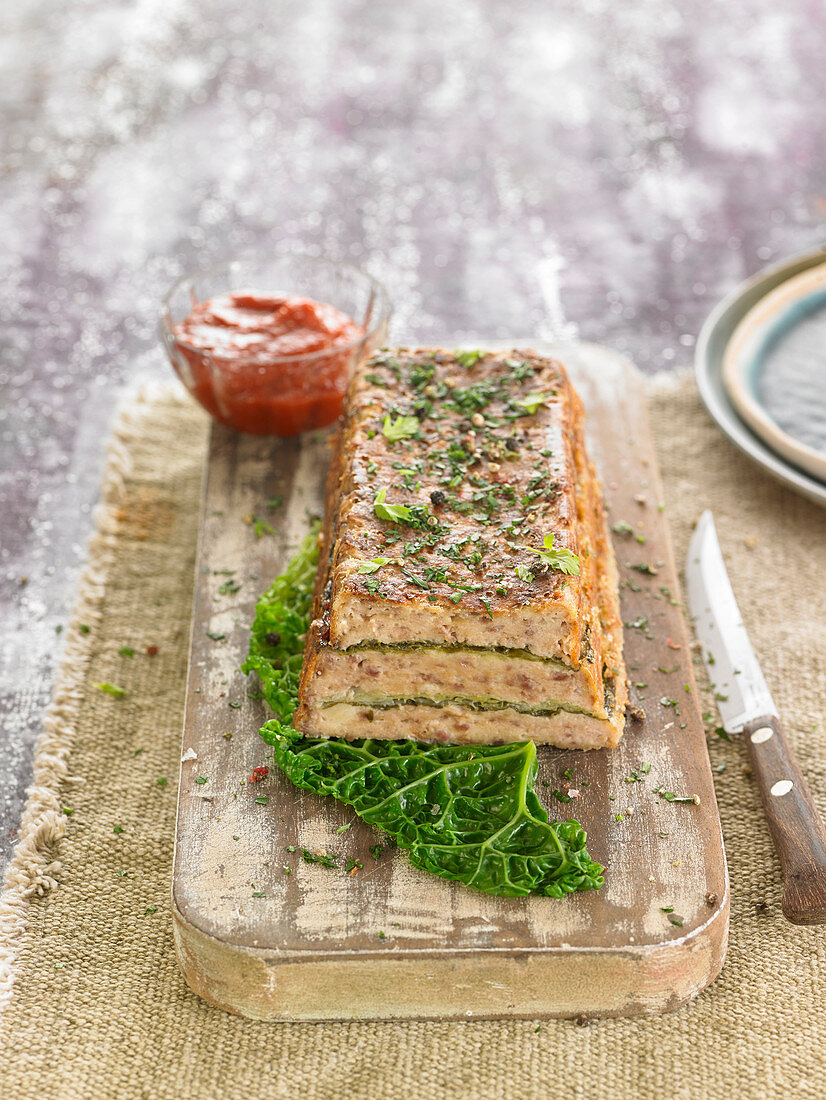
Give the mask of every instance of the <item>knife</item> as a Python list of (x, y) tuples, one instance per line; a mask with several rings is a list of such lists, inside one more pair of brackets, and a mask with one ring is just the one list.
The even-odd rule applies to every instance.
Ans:
[(826, 924), (826, 830), (801, 772), (787, 742), (770, 693), (744, 627), (722, 557), (711, 511), (703, 512), (690, 543), (686, 566), (687, 603), (702, 650), (703, 660), (716, 696), (725, 732), (744, 734), (752, 770), (758, 783), (767, 820), (783, 872), (782, 909), (788, 920), (796, 924)]

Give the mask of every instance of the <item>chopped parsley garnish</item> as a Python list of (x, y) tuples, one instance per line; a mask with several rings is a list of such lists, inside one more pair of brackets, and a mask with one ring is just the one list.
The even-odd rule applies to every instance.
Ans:
[(535, 375), (535, 370), (529, 362), (525, 360), (520, 361), (508, 360), (505, 362), (510, 368), (511, 377), (517, 382), (521, 382)]
[(647, 630), (649, 621), (647, 616), (640, 615), (634, 621), (627, 621), (623, 624), (626, 628), (630, 628), (642, 630)]
[(417, 587), (425, 589), (429, 589), (430, 587), (429, 583), (425, 580), (417, 576), (403, 567), (401, 571), (404, 577)]
[(196, 784), (201, 785), (205, 785), (208, 781), (208, 777), (200, 776), (196, 776), (194, 780)]
[(523, 398), (518, 398), (513, 401), (514, 405), (524, 409), (529, 416), (535, 414), (545, 401), (551, 395), (546, 393), (532, 393)]
[(454, 353), (456, 362), (462, 367), (469, 368), (475, 365), (479, 360), (483, 358), (485, 353), (479, 350), (467, 350), (465, 351), (458, 351)]
[(580, 575), (580, 562), (576, 554), (566, 548), (554, 549), (554, 534), (545, 534), (543, 541), (544, 549), (527, 548), (530, 552), (538, 555), (541, 563), (567, 575), (576, 576)]
[(695, 795), (678, 795), (673, 792), (660, 789), (655, 789), (654, 793), (658, 794), (662, 798), (666, 801), (672, 803), (690, 803), (699, 804), (699, 798)]
[(514, 567), (514, 571), (517, 577), (526, 583), (531, 583), (535, 580), (535, 576), (527, 567), (520, 563)]
[(381, 556), (359, 564), (356, 571), (360, 574), (372, 574), (382, 567), (390, 563), (391, 559)]
[(266, 535), (274, 535), (274, 530), (270, 523), (265, 520), (258, 518), (254, 516), (252, 526), (255, 537), (260, 538)]
[(382, 433), (390, 442), (396, 442), (415, 437), (419, 433), (420, 425), (418, 418), (411, 416), (399, 416), (394, 420), (388, 414), (383, 420)]
[(339, 865), (337, 861), (338, 857), (324, 853), (314, 854), (306, 848), (302, 848), (302, 857), (306, 863), (313, 864), (318, 863), (326, 867), (338, 869)]
[(612, 525), (611, 529), (614, 533), (629, 536), (633, 535), (633, 528), (627, 521), (618, 521)]
[(124, 645), (119, 648), (118, 652), (120, 656), (131, 658), (134, 657), (135, 652), (134, 648)]
[(654, 565), (650, 563), (629, 563), (630, 568), (642, 574), (649, 576), (656, 576), (658, 573), (658, 568)]
[(397, 523), (408, 523), (412, 517), (410, 508), (404, 505), (393, 505), (385, 503), (386, 492), (386, 488), (383, 488), (377, 492), (374, 501), (374, 511), (377, 518), (390, 522)]
[(106, 682), (92, 683), (91, 685), (102, 692), (116, 698), (122, 698), (126, 693), (125, 689), (119, 686)]

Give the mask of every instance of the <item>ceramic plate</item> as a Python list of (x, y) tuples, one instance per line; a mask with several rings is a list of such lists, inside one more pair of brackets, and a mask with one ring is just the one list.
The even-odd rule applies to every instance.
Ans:
[[(702, 328), (696, 349), (695, 369), (699, 392), (707, 410), (727, 437), (741, 450), (782, 483), (822, 505), (826, 505), (826, 483), (791, 462), (759, 437), (739, 414), (726, 389), (723, 377), (723, 367), (726, 351), (738, 327), (754, 307), (781, 285), (809, 270), (823, 265), (826, 261), (826, 249), (820, 249), (793, 258), (761, 272), (737, 288), (716, 307)], [(786, 434), (799, 438), (798, 433), (789, 431), (787, 414), (776, 410), (779, 403), (775, 400), (769, 404), (772, 419), (786, 429)]]
[[(737, 327), (726, 349), (723, 360), (723, 381), (735, 409), (758, 436), (780, 455), (814, 477), (826, 482), (826, 343), (823, 338), (826, 321), (826, 267), (826, 262), (805, 271), (782, 283), (752, 307)], [(783, 398), (779, 410), (775, 405), (782, 394)], [(778, 423), (778, 415), (786, 422)]]

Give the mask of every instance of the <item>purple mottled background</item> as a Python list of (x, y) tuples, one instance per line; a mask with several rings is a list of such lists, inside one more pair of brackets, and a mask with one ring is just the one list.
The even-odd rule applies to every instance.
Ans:
[(0, 870), (11, 849), (42, 717), (84, 554), (108, 426), (123, 390), (141, 381), (170, 375), (154, 334), (159, 296), (181, 272), (269, 234), (361, 263), (386, 282), (397, 307), (393, 336), (421, 340), (582, 336), (626, 351), (645, 372), (689, 364), (698, 327), (719, 297), (766, 262), (823, 243), (826, 200), (824, 121), (826, 14), (818, 0), (680, 0), (511, 0), (410, 0), (399, 4), (348, 0), (14, 0), (0, 14), (2, 145), (0, 164), (0, 707)]

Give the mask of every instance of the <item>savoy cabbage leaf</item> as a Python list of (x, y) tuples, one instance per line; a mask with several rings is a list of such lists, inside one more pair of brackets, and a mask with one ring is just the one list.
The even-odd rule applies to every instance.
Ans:
[(297, 787), (334, 797), (351, 806), (362, 819), (392, 835), (416, 867), (492, 894), (515, 897), (535, 893), (557, 897), (575, 891), (601, 887), (604, 871), (587, 853), (585, 831), (577, 821), (551, 822), (535, 793), (536, 747), (531, 741), (495, 746), (424, 744), (409, 741), (345, 740), (304, 737), (289, 726), (297, 705), (297, 690), (318, 557), (317, 529), (310, 533), (285, 571), (258, 601), (245, 672), (257, 671), (265, 698), (277, 716), (261, 729), (262, 738), (274, 748), (276, 764)]

